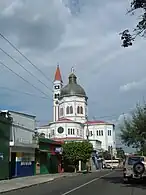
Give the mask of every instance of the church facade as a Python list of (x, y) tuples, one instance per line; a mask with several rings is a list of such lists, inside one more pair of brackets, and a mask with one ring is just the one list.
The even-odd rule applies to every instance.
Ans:
[(104, 150), (108, 150), (109, 146), (113, 148), (113, 153), (116, 149), (115, 136), (115, 131), (114, 124), (109, 123), (102, 121), (88, 121), (88, 98), (85, 91), (77, 82), (77, 78), (73, 71), (73, 69), (68, 78), (68, 84), (63, 87), (63, 83), (59, 66), (57, 67), (54, 80), (53, 91), (53, 121), (46, 125), (39, 127), (38, 130), (39, 133), (43, 133), (46, 138), (50, 138), (55, 140), (64, 141), (82, 141), (88, 139), (93, 145), (94, 149), (98, 151), (102, 149)]

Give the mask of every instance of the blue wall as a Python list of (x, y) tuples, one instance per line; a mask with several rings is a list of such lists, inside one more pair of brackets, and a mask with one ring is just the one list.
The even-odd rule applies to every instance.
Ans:
[(33, 176), (35, 173), (34, 174), (35, 170), (34, 172), (35, 168), (35, 164), (34, 157), (35, 154), (29, 154), (21, 153), (17, 153), (16, 162), (15, 173), (15, 177)]
[(35, 163), (36, 162), (32, 161), (27, 163), (23, 164), (25, 163), (22, 164), (22, 162), (16, 162), (15, 176), (18, 177), (30, 176), (34, 175), (34, 169)]

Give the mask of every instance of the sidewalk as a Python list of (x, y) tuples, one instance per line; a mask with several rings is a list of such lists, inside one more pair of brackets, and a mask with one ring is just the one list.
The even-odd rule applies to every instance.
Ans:
[(65, 177), (76, 176), (82, 173), (58, 173), (56, 174), (52, 174), (40, 175), (25, 177), (17, 178), (9, 180), (4, 180), (0, 181), (0, 193), (2, 193), (15, 190), (22, 188), (24, 188), (32, 186), (43, 183), (48, 183), (46, 182), (52, 181), (58, 178)]

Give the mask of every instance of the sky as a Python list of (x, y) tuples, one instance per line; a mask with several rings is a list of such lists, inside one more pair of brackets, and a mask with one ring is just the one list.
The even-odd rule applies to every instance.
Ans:
[[(138, 38), (133, 47), (127, 48), (122, 48), (119, 33), (126, 28), (132, 29), (136, 25), (137, 19), (137, 15), (131, 16), (125, 14), (130, 5), (129, 0), (106, 0), (102, 1), (92, 0), (43, 0), (39, 1), (33, 0), (0, 0), (0, 32), (20, 50), (41, 72), (33, 66), (8, 44), (5, 40), (0, 37), (0, 61), (2, 62), (19, 75), (16, 75), (0, 64), (0, 85), (1, 109), (6, 109), (19, 111), (35, 115), (37, 116), (37, 120), (40, 124), (44, 124), (52, 120), (52, 88), (54, 76), (57, 64), (59, 63), (63, 79), (65, 85), (68, 80), (72, 65), (78, 78), (78, 83), (83, 86), (88, 96), (89, 114), (90, 119), (108, 120), (117, 122), (123, 113), (129, 113), (134, 107), (137, 102), (142, 102), (146, 95), (146, 73), (146, 68), (144, 55), (146, 47), (145, 42), (142, 38)], [(19, 63), (16, 63), (1, 50), (2, 49), (14, 58)], [(25, 66), (25, 71), (20, 65)], [(26, 81), (19, 77), (24, 77)]]

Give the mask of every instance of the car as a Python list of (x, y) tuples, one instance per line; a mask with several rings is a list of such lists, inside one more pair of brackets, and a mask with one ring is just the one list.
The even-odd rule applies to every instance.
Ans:
[(144, 179), (142, 178), (146, 177), (146, 168), (145, 157), (141, 156), (127, 156), (125, 162), (124, 161), (123, 176), (123, 181), (125, 182), (129, 182), (134, 179)]
[(107, 169), (111, 169), (111, 165), (110, 164), (106, 164), (105, 167)]

